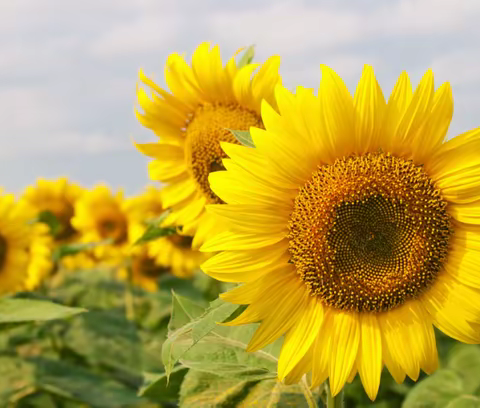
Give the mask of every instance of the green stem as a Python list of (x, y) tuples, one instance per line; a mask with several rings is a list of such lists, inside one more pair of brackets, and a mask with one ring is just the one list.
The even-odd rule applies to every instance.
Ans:
[(326, 384), (327, 396), (327, 408), (344, 408), (344, 390), (342, 389), (336, 396), (332, 396), (331, 391), (329, 385)]
[(302, 388), (303, 393), (305, 397), (309, 408), (318, 408), (318, 406), (317, 402), (308, 385), (307, 380), (305, 374), (300, 382), (300, 385)]
[(135, 321), (135, 307), (134, 303), (133, 284), (133, 274), (130, 264), (127, 267), (127, 274), (128, 272), (127, 281), (125, 287), (125, 300), (126, 318), (131, 321)]

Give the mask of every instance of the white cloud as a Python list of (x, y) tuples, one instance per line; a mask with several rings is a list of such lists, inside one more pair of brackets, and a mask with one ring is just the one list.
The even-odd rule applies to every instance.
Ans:
[(168, 44), (178, 38), (180, 26), (183, 20), (178, 14), (163, 14), (148, 15), (147, 14), (128, 22), (115, 25), (107, 30), (97, 39), (93, 43), (90, 50), (96, 56), (106, 57), (115, 56), (122, 56), (130, 54), (137, 54), (152, 50), (157, 50), (163, 46), (168, 48)]
[(480, 82), (480, 57), (479, 48), (468, 48), (466, 49), (458, 50), (445, 55), (441, 55), (435, 58), (432, 63), (432, 69), (434, 70), (436, 77), (444, 81), (450, 80), (453, 86), (457, 85), (472, 84)]
[(412, 37), (425, 34), (447, 34), (451, 32), (466, 31), (476, 26), (479, 17), (480, 3), (476, 0), (466, 0), (459, 2), (448, 0), (404, 0), (393, 2), (384, 2), (380, 8), (353, 9), (301, 3), (291, 0), (264, 5), (253, 4), (251, 9), (232, 13), (224, 10), (214, 11), (208, 19), (207, 25), (214, 36), (223, 38), (234, 45), (254, 43), (259, 44), (274, 52), (282, 51), (284, 55), (293, 54), (312, 48), (328, 49), (348, 44), (355, 44), (367, 40), (383, 39), (390, 36)]

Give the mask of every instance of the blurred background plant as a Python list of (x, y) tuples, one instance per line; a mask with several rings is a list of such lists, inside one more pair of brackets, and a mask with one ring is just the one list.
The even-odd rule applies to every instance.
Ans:
[[(54, 181), (41, 181), (29, 188), (19, 201), (39, 202), (35, 222), (47, 224), (51, 234), (52, 267), (49, 274), (43, 274), (35, 290), (18, 290), (9, 297), (15, 299), (47, 300), (67, 306), (87, 309), (89, 312), (59, 320), (0, 324), (0, 406), (52, 408), (89, 407), (298, 407), (323, 406), (326, 396), (323, 387), (308, 391), (308, 377), (301, 384), (286, 386), (276, 381), (277, 359), (282, 339), (260, 351), (250, 354), (244, 350), (257, 325), (236, 327), (218, 326), (218, 322), (232, 320), (244, 307), (225, 303), (216, 297), (230, 285), (218, 282), (201, 273), (198, 267), (205, 256), (188, 247), (191, 240), (181, 234), (181, 229), (161, 226), (165, 215), (159, 191), (151, 188), (139, 196), (124, 199), (121, 193), (113, 194), (104, 186), (87, 191), (75, 186), (75, 198), (70, 200), (71, 183), (62, 179)], [(436, 338), (442, 367), (430, 377), (423, 376), (417, 383), (407, 380), (401, 385), (395, 383), (388, 373), (384, 372), (378, 397), (374, 403), (369, 400), (358, 378), (345, 388), (346, 407), (480, 407), (480, 345), (462, 345), (439, 333)], [(76, 225), (86, 226), (83, 233)], [(87, 214), (88, 206), (95, 216)]]

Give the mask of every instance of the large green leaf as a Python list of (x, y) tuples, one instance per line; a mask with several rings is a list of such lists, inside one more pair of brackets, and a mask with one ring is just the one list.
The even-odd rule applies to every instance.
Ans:
[(140, 396), (144, 396), (154, 401), (161, 402), (169, 402), (174, 403), (178, 401), (179, 397), (180, 387), (188, 369), (184, 367), (178, 366), (172, 370), (169, 378), (168, 379), (165, 373), (144, 373), (144, 384), (139, 393)]
[(472, 393), (480, 387), (480, 347), (476, 345), (466, 345), (462, 344), (460, 345), (456, 345), (451, 351), (449, 355), (447, 366), (458, 373), (463, 379), (464, 391), (468, 394)]
[(463, 381), (459, 374), (452, 370), (448, 369), (441, 369), (436, 372), (415, 385), (407, 396), (401, 408), (444, 408), (454, 399), (464, 394), (464, 386)]
[(239, 380), (235, 378), (222, 377), (214, 374), (190, 370), (185, 377), (180, 390), (180, 408), (194, 408), (198, 407), (211, 408), (227, 408), (231, 407), (244, 408), (252, 407), (285, 408), (295, 407), (300, 408), (306, 408), (309, 406), (299, 385), (286, 386), (276, 380), (256, 381)]
[(35, 369), (31, 364), (18, 357), (10, 356), (0, 356), (0, 406), (8, 406), (9, 401), (17, 400), (21, 396), (27, 395), (35, 391), (34, 385), (35, 381)]
[(42, 321), (69, 317), (87, 311), (86, 309), (69, 307), (48, 301), (29, 299), (7, 298), (0, 298), (0, 323), (22, 322), (29, 321)]
[(479, 408), (480, 406), (480, 398), (473, 396), (469, 396), (465, 395), (467, 396), (463, 396), (456, 398), (448, 403), (445, 408)]
[(82, 356), (93, 366), (103, 366), (115, 371), (133, 386), (141, 384), (141, 379), (143, 352), (139, 334), (135, 325), (121, 314), (110, 311), (93, 311), (75, 319), (65, 333), (63, 339), (65, 346)]
[[(179, 359), (194, 345), (204, 336), (210, 331), (216, 327), (217, 322), (223, 322), (235, 311), (238, 306), (218, 301), (212, 302), (210, 309), (206, 310), (204, 314), (181, 327), (170, 332), (167, 339), (163, 344), (162, 349), (162, 359), (165, 367), (165, 371), (168, 376)], [(172, 316), (176, 319), (178, 315), (182, 323), (184, 322), (184, 314), (172, 310)], [(173, 321), (169, 325), (172, 327), (178, 327), (180, 322)]]
[(66, 362), (38, 357), (29, 359), (35, 368), (35, 387), (66, 398), (83, 402), (93, 407), (119, 407), (134, 406), (142, 401), (137, 397), (133, 389), (124, 386), (108, 378), (95, 374), (90, 371), (75, 365)]

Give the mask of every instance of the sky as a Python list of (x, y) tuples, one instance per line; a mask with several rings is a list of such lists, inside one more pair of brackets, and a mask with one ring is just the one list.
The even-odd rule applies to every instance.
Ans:
[(452, 85), (455, 104), (450, 136), (480, 126), (480, 0), (332, 0), (321, 1), (245, 0), (241, 1), (185, 0), (168, 1), (158, 0), (17, 0), (0, 2), (0, 185), (7, 191), (19, 193), (39, 177), (50, 178), (66, 176), (88, 188), (101, 181), (132, 194), (139, 193), (148, 182), (147, 159), (132, 146), (132, 139), (142, 142), (155, 141), (157, 137), (138, 123), (134, 115), (136, 82), (140, 67), (164, 87), (163, 72), (166, 59), (171, 52), (184, 53), (188, 59), (198, 44), (204, 40), (219, 45), (225, 62), (240, 46), (256, 45), (256, 61), (261, 62), (273, 54), (281, 55), (283, 83), (292, 90), (298, 85), (317, 88), (320, 80), (319, 64), (327, 64), (340, 74), (353, 93), (364, 63), (373, 65), (384, 94), (388, 95), (399, 74), (406, 69), (415, 84), (429, 67), (434, 70), (436, 87), (448, 80)]

